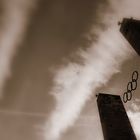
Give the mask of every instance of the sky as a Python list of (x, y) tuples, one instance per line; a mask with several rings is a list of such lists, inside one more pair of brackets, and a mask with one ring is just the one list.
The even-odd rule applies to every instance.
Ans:
[[(126, 89), (128, 81), (130, 81), (132, 72), (137, 69), (140, 73), (140, 63), (138, 54), (132, 48), (119, 31), (118, 21), (122, 21), (124, 17), (140, 19), (139, 11), (140, 7), (140, 0), (85, 0), (62, 0), (58, 1), (54, 0), (10, 0), (0, 0), (0, 58), (0, 125), (0, 138), (3, 140), (58, 140), (103, 140), (103, 136), (99, 118), (95, 95), (100, 92), (114, 94), (122, 96)], [(140, 87), (138, 83), (138, 89), (134, 92), (132, 101), (124, 105), (129, 117), (138, 140), (140, 140), (140, 94), (139, 96)]]

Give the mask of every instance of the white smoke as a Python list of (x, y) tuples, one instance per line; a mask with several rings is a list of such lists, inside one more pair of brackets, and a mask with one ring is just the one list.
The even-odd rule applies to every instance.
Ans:
[(138, 140), (140, 139), (140, 112), (136, 112), (128, 111), (127, 113), (129, 117), (133, 128), (135, 133)]
[(127, 105), (128, 110), (127, 113), (130, 120), (135, 133), (136, 133), (137, 139), (139, 140), (140, 138), (140, 99), (135, 98), (137, 99), (133, 99), (133, 101), (128, 104)]
[(0, 38), (0, 96), (2, 96), (4, 86), (8, 78), (10, 77), (11, 73), (11, 66), (12, 60), (16, 52), (19, 45), (23, 38), (28, 22), (29, 17), (33, 8), (34, 8), (35, 0), (3, 0), (1, 5), (3, 10), (2, 11), (1, 15)]
[[(118, 72), (121, 64), (132, 55), (132, 51), (129, 45), (121, 35), (119, 31), (119, 27), (117, 26), (117, 22), (124, 17), (129, 17), (133, 16), (134, 17), (139, 18), (138, 12), (140, 8), (140, 3), (138, 0), (130, 1), (132, 0), (114, 1), (109, 1), (111, 11), (110, 9), (105, 13), (100, 13), (100, 18), (102, 18), (102, 22), (107, 26), (106, 30), (102, 31), (101, 29), (96, 30), (96, 34), (98, 34), (98, 41), (92, 43), (90, 47), (85, 51), (80, 50), (78, 53), (80, 57), (83, 62), (82, 64), (74, 62), (70, 62), (66, 65), (61, 67), (56, 73), (54, 80), (55, 85), (52, 89), (51, 93), (56, 99), (56, 108), (52, 113), (46, 125), (46, 140), (56, 140), (60, 138), (61, 134), (67, 130), (71, 126), (74, 124), (87, 100), (91, 97), (91, 95), (95, 94), (96, 89), (107, 83), (112, 76), (114, 74)], [(95, 29), (93, 31), (95, 34)]]

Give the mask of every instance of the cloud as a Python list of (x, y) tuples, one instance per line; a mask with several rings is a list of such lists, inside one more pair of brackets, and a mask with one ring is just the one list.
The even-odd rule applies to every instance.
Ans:
[(8, 78), (10, 77), (11, 73), (11, 66), (12, 60), (17, 51), (18, 47), (22, 40), (28, 23), (29, 17), (35, 4), (35, 0), (3, 0), (1, 6), (2, 4), (3, 9), (1, 14), (1, 18), (0, 37), (0, 96), (2, 96), (4, 86)]
[[(133, 16), (138, 18), (139, 16), (137, 13), (140, 7), (140, 3), (138, 0), (134, 0), (133, 3), (129, 0), (119, 1), (113, 1), (109, 0), (109, 7), (106, 8), (109, 10), (101, 9), (100, 8), (99, 15), (100, 22), (104, 24), (106, 28), (103, 31), (99, 28), (91, 29), (91, 33), (96, 34), (98, 37), (97, 41), (92, 41), (92, 43), (87, 50), (83, 50), (79, 49), (77, 53), (82, 63), (74, 62), (69, 62), (65, 65), (58, 69), (54, 77), (54, 85), (52, 89), (51, 94), (55, 97), (56, 101), (56, 107), (46, 124), (46, 130), (45, 134), (47, 140), (56, 140), (60, 138), (63, 133), (71, 126), (74, 124), (80, 113), (82, 109), (88, 100), (92, 96), (96, 93), (96, 89), (107, 83), (114, 73), (119, 72), (120, 67), (123, 62), (132, 56), (132, 52), (133, 52), (131, 48), (125, 39), (124, 39), (119, 31), (119, 26), (118, 28), (117, 22), (124, 17), (129, 17)], [(90, 37), (90, 32), (89, 35)]]

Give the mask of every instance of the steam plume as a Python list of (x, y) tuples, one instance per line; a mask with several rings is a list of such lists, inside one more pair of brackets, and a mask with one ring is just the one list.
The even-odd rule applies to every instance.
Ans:
[(3, 0), (1, 5), (3, 10), (1, 14), (1, 18), (0, 37), (0, 96), (2, 96), (3, 88), (5, 84), (7, 79), (10, 77), (11, 73), (11, 63), (14, 56), (16, 52), (20, 42), (22, 41), (27, 25), (29, 17), (29, 16), (31, 13), (32, 9), (34, 6), (35, 0)]
[(78, 53), (83, 63), (70, 62), (66, 65), (61, 67), (56, 74), (54, 78), (54, 86), (52, 89), (51, 94), (55, 96), (56, 102), (56, 107), (53, 113), (51, 114), (50, 119), (46, 125), (47, 128), (46, 135), (47, 140), (55, 140), (59, 139), (62, 133), (66, 131), (69, 127), (73, 125), (75, 121), (78, 117), (82, 109), (86, 102), (91, 96), (91, 95), (95, 94), (96, 89), (107, 83), (112, 76), (114, 74), (118, 72), (120, 67), (122, 63), (132, 55), (132, 51), (127, 43), (119, 31), (119, 27), (117, 26), (117, 22), (124, 17), (129, 17), (133, 16), (138, 18), (139, 16), (137, 13), (140, 7), (140, 3), (138, 0), (130, 1), (132, 0), (117, 1), (109, 1), (110, 6), (110, 10), (104, 14), (100, 13), (99, 17), (102, 18), (102, 22), (107, 26), (105, 31), (100, 30), (92, 31), (98, 35), (98, 41), (96, 42), (93, 41), (90, 47), (85, 51), (81, 49)]

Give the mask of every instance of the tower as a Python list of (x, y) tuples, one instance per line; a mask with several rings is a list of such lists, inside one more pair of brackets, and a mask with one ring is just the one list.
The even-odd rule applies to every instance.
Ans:
[(120, 26), (120, 31), (127, 40), (132, 46), (139, 55), (140, 55), (140, 21), (138, 20), (134, 20), (133, 18), (127, 19), (129, 18), (124, 18), (122, 22), (121, 24), (120, 22), (121, 28)]
[(100, 93), (97, 97), (97, 102), (100, 118), (101, 123), (104, 137), (104, 140), (136, 140), (136, 137), (132, 128), (128, 117), (126, 113), (125, 109), (121, 100), (120, 96), (116, 95), (112, 95)]

